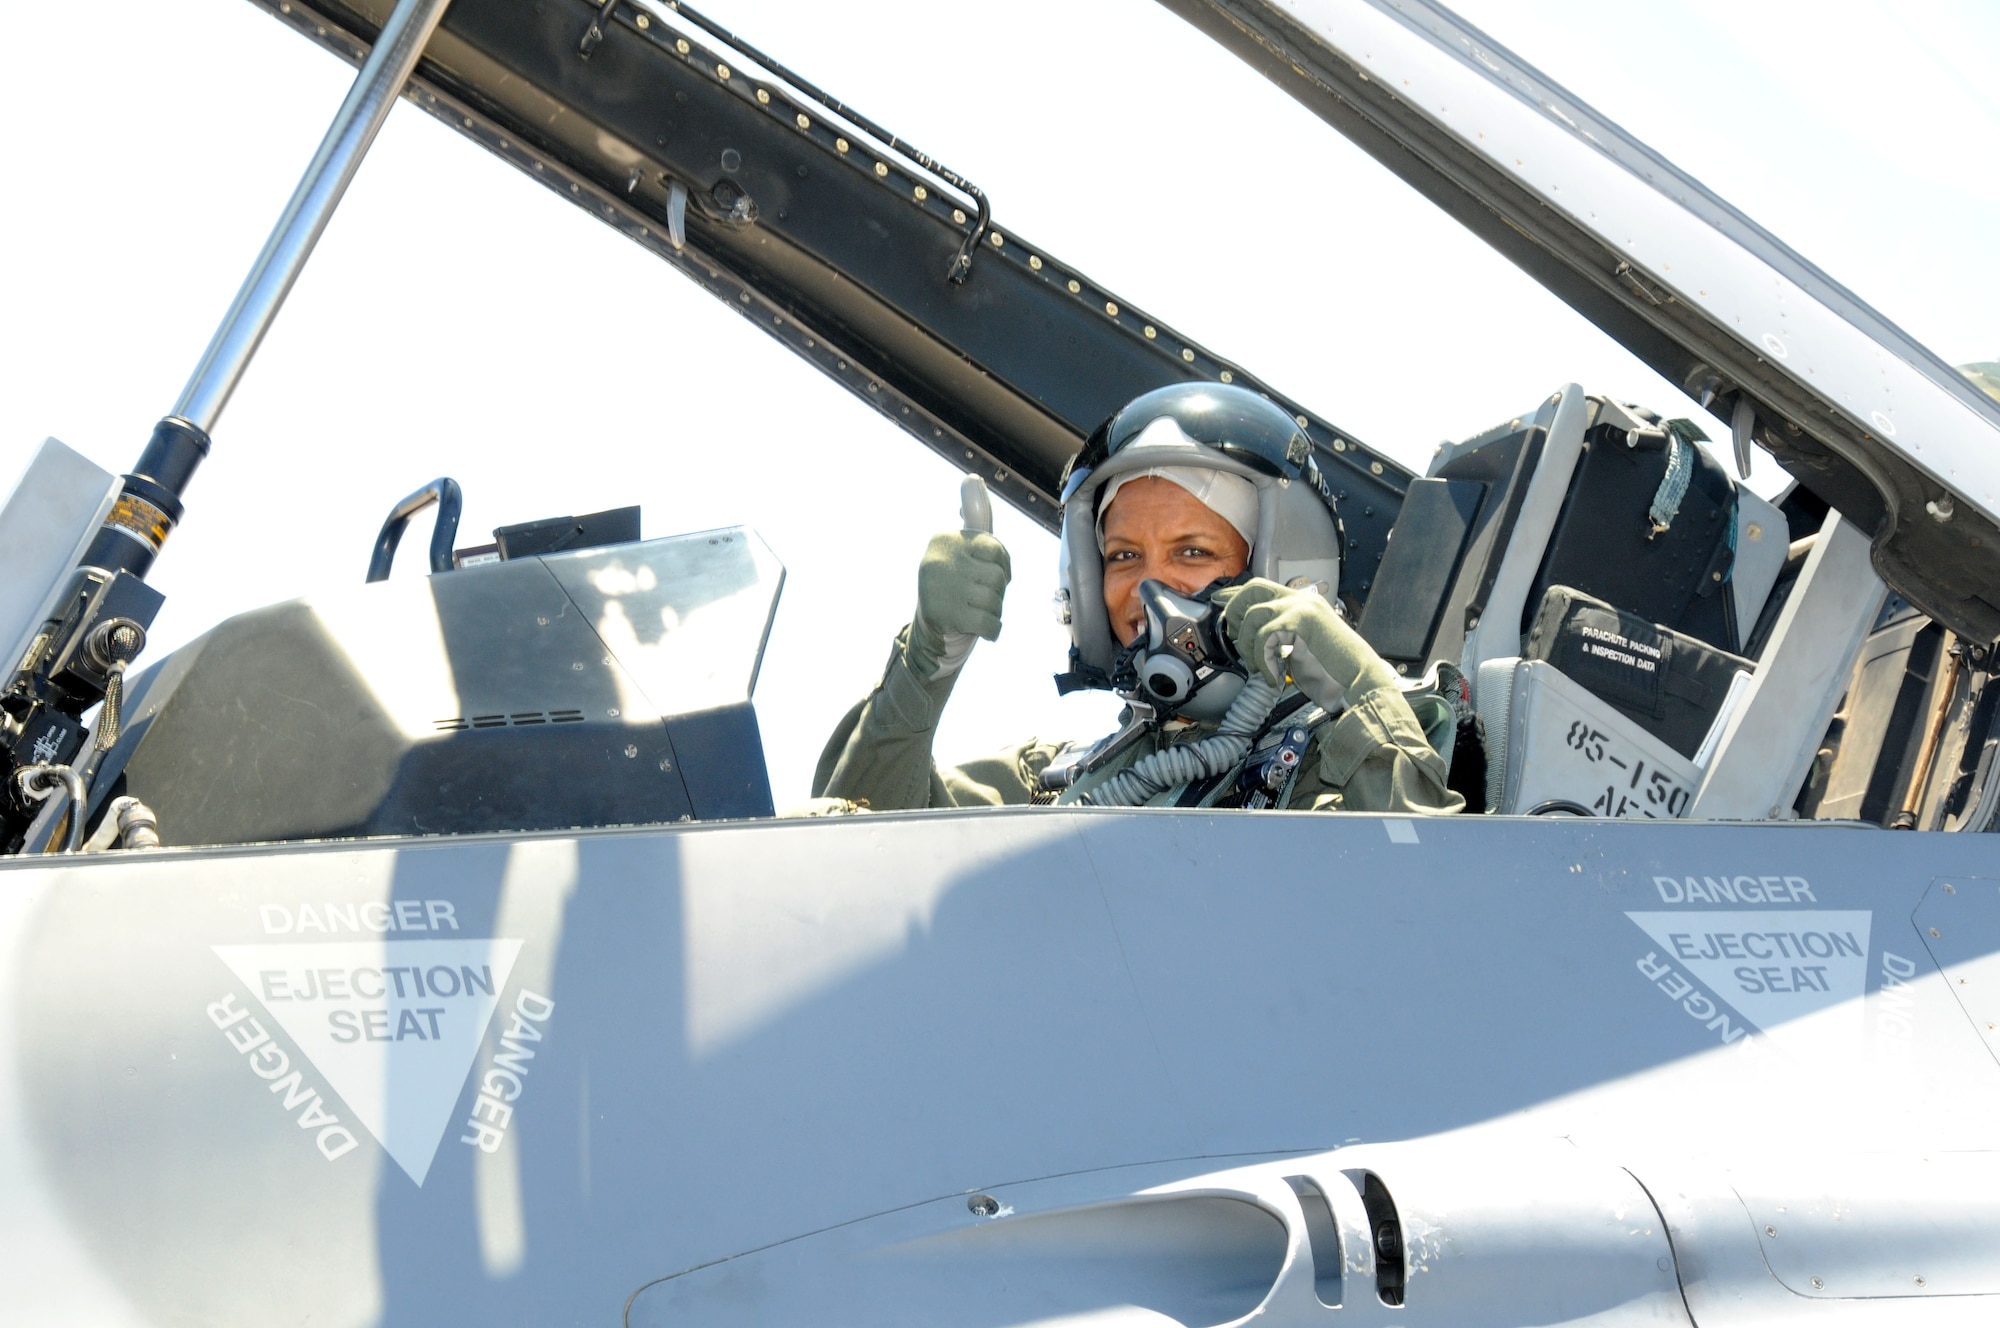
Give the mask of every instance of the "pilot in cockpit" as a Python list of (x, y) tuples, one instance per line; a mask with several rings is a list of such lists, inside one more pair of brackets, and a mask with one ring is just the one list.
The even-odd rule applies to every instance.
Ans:
[(1028, 740), (991, 757), (940, 770), (932, 757), (932, 736), (957, 676), (978, 638), (996, 639), (1010, 556), (973, 510), (984, 496), (974, 481), (964, 530), (933, 537), (919, 567), (916, 615), (897, 639), (881, 683), (836, 728), (819, 762), (812, 792), (831, 806), (881, 810), (1036, 803), (1451, 813), (1465, 804), (1446, 784), (1456, 713), (1436, 687), (1407, 687), (1345, 620), (1332, 598), (1339, 582), (1341, 538), (1333, 494), (1292, 418), (1265, 398), (1235, 386), (1190, 383), (1161, 388), (1137, 398), (1098, 429), (1072, 463), (1063, 483), (1061, 600), (1071, 635), (1070, 667), (1058, 686), (1111, 688), (1128, 703), (1118, 732), (1088, 743)]

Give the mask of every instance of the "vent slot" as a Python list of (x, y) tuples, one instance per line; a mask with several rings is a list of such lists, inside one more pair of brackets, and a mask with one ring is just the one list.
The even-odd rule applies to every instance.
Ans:
[(1316, 1297), (1324, 1307), (1337, 1308), (1341, 1305), (1343, 1263), (1338, 1230), (1327, 1197), (1315, 1181), (1302, 1175), (1284, 1178), (1300, 1203), (1313, 1266)]
[(438, 732), (455, 732), (470, 729), (482, 729), (582, 722), (585, 714), (579, 709), (558, 710), (479, 715), (469, 717), (453, 717), (434, 720), (434, 729)]
[(1379, 1177), (1372, 1172), (1346, 1173), (1360, 1191), (1374, 1248), (1378, 1296), (1385, 1306), (1401, 1306), (1404, 1302), (1406, 1271), (1403, 1234), (1397, 1209), (1389, 1192)]

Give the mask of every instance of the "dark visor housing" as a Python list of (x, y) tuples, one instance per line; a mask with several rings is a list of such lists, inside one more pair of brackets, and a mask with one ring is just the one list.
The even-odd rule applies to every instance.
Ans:
[(1276, 477), (1305, 481), (1325, 498), (1327, 488), (1313, 459), (1311, 444), (1294, 419), (1271, 401), (1246, 390), (1202, 382), (1187, 382), (1156, 389), (1138, 397), (1099, 427), (1069, 464), (1062, 478), (1061, 499), (1065, 504), (1102, 464), (1162, 417), (1172, 417), (1186, 437), (1252, 469)]

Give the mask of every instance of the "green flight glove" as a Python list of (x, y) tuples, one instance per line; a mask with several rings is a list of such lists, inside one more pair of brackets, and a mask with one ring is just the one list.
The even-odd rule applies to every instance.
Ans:
[(1288, 680), (1315, 703), (1329, 710), (1356, 703), (1374, 690), (1396, 684), (1396, 674), (1314, 588), (1292, 589), (1261, 578), (1216, 592), (1213, 601), (1224, 608), (1224, 626), (1246, 665), (1258, 669), (1280, 686)]
[(1005, 547), (993, 535), (974, 530), (940, 533), (931, 539), (918, 569), (918, 606), (910, 630), (907, 661), (918, 677), (933, 682), (952, 676), (962, 667), (978, 638), (996, 640), (1000, 632), (1003, 594), (1011, 578), (1011, 559)]

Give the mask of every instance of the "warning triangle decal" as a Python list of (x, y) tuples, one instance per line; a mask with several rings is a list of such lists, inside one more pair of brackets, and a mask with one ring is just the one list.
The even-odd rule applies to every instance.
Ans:
[(518, 939), (374, 940), (357, 942), (215, 946), (215, 953), (258, 999), (279, 1026), (410, 1178), (421, 1187), (522, 945)]
[(1864, 996), (1872, 916), (1871, 911), (1792, 911), (1631, 912), (1626, 915), (1660, 946), (1660, 959), (1679, 966), (1767, 1033), (1779, 1025)]

